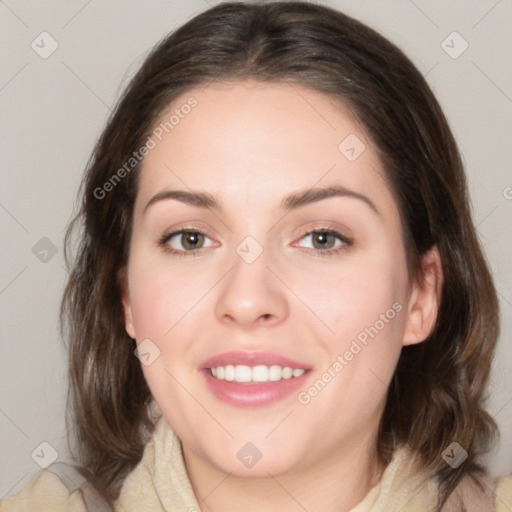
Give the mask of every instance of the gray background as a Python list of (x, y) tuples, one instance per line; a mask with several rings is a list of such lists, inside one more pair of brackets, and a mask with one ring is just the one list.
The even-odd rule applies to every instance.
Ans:
[[(58, 307), (66, 276), (62, 252), (63, 231), (71, 216), (76, 192), (85, 164), (110, 108), (150, 48), (167, 33), (216, 2), (209, 0), (180, 1), (174, 0), (133, 1), (59, 0), (37, 2), (8, 0), (0, 3), (0, 52), (1, 178), (0, 201), (1, 244), (0, 287), (1, 333), (0, 410), (1, 454), (0, 499), (20, 490), (56, 450), (59, 461), (69, 460), (64, 419), (66, 391), (66, 353), (57, 328)], [(453, 1), (392, 0), (322, 2), (370, 24), (404, 50), (426, 77), (446, 113), (466, 162), (475, 221), (499, 290), (503, 322), (501, 338), (493, 370), (489, 409), (502, 430), (502, 441), (490, 458), (493, 473), (512, 472), (512, 389), (507, 378), (512, 373), (512, 283), (510, 229), (512, 206), (512, 143), (512, 80), (510, 50), (512, 43), (512, 4), (510, 0)], [(52, 49), (49, 36), (38, 36), (45, 30), (59, 43), (56, 51), (44, 59), (31, 47), (32, 41), (40, 53)], [(464, 40), (469, 46), (462, 54), (454, 58), (465, 46)]]

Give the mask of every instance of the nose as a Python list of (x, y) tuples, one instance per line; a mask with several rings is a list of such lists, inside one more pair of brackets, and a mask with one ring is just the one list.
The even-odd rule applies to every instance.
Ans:
[(252, 263), (248, 263), (236, 255), (233, 268), (220, 283), (219, 294), (215, 308), (215, 313), (220, 322), (236, 325), (246, 330), (263, 325), (275, 325), (285, 320), (289, 313), (289, 305), (286, 295), (286, 289), (282, 282), (277, 278), (275, 269), (268, 268), (269, 262), (265, 251)]

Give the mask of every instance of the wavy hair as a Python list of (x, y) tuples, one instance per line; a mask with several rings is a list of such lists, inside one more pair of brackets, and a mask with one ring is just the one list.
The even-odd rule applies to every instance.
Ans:
[[(323, 93), (350, 107), (376, 146), (399, 209), (411, 277), (418, 273), (420, 257), (435, 244), (440, 251), (444, 281), (436, 325), (425, 342), (403, 348), (388, 393), (378, 437), (378, 454), (384, 463), (389, 462), (397, 446), (407, 444), (419, 457), (422, 468), (439, 481), (439, 511), (465, 476), (477, 480), (487, 472), (479, 459), (491, 448), (499, 430), (485, 409), (486, 389), (499, 328), (498, 302), (495, 289), (473, 225), (464, 171), (458, 148), (441, 108), (422, 75), (401, 50), (366, 25), (334, 9), (305, 2), (223, 3), (194, 17), (154, 47), (118, 101), (92, 153), (79, 191), (80, 209), (69, 226), (65, 237), (66, 257), (70, 271), (61, 306), (61, 327), (64, 339), (69, 341), (69, 410), (76, 428), (77, 458), (84, 473), (110, 503), (118, 496), (125, 477), (138, 463), (154, 426), (148, 410), (152, 398), (125, 328), (118, 274), (127, 262), (139, 163), (105, 195), (98, 192), (146, 140), (157, 119), (179, 96), (197, 86), (214, 82), (250, 79), (266, 82), (297, 84)], [(441, 457), (441, 452), (455, 440), (469, 453), (466, 460), (455, 472)]]

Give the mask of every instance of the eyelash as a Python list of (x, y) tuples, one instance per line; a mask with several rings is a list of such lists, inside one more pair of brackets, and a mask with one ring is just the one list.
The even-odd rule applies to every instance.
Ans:
[[(320, 227), (307, 232), (302, 235), (299, 240), (303, 239), (304, 237), (320, 233), (329, 235), (333, 235), (344, 243), (336, 249), (320, 250), (310, 249), (314, 251), (314, 256), (323, 257), (335, 256), (346, 250), (353, 245), (353, 240), (345, 236), (337, 231), (330, 228), (324, 228)], [(172, 254), (179, 257), (198, 257), (201, 253), (201, 249), (193, 251), (179, 251), (169, 247), (168, 242), (174, 236), (187, 233), (199, 234), (207, 237), (208, 235), (201, 230), (194, 227), (185, 227), (179, 230), (164, 234), (158, 241), (158, 246), (162, 248), (165, 252)]]

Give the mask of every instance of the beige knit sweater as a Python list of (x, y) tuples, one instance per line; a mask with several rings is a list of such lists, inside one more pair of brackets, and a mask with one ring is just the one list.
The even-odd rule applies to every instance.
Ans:
[[(185, 467), (179, 440), (163, 418), (158, 421), (152, 438), (147, 444), (141, 461), (125, 480), (119, 497), (114, 506), (115, 512), (200, 512), (200, 507), (194, 495)], [(351, 512), (425, 512), (434, 511), (437, 496), (435, 483), (431, 480), (426, 481), (417, 475), (411, 476), (409, 469), (411, 458), (406, 449), (396, 450), (380, 481)], [(66, 475), (57, 476), (50, 468), (35, 475), (24, 489), (0, 503), (0, 512), (40, 512), (84, 512), (97, 509), (99, 502), (96, 496), (89, 491), (72, 488)], [(469, 486), (461, 486), (447, 512), (488, 512), (512, 512), (512, 475), (500, 478), (497, 482), (487, 481), (488, 494), (487, 498), (480, 492), (476, 492)]]

